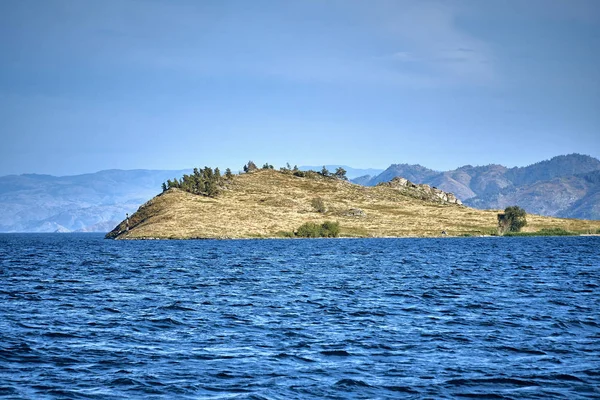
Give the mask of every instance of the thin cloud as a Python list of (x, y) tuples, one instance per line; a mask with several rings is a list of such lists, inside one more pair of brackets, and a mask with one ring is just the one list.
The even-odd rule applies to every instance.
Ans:
[[(318, 43), (310, 51), (284, 52), (270, 55), (269, 59), (253, 60), (247, 64), (257, 73), (263, 72), (282, 79), (301, 81), (394, 86), (435, 87), (452, 85), (481, 86), (494, 85), (500, 80), (495, 66), (493, 51), (488, 43), (462, 28), (458, 22), (462, 11), (443, 2), (387, 1), (375, 1), (368, 4), (361, 2), (334, 3), (339, 7), (338, 19), (352, 21), (355, 27), (354, 38), (361, 37), (357, 45), (349, 50), (340, 53), (335, 46), (319, 47)], [(329, 33), (328, 42), (338, 43), (351, 40), (332, 29)], [(378, 49), (389, 49), (383, 53)]]
[(450, 7), (448, 3), (434, 2), (411, 2), (409, 3), (387, 3), (382, 12), (378, 14), (381, 19), (380, 26), (392, 40), (396, 41), (402, 50), (391, 53), (390, 59), (400, 61), (395, 66), (401, 73), (404, 62), (419, 63), (431, 79), (439, 83), (452, 84), (493, 84), (498, 78), (493, 61), (493, 53), (490, 45), (466, 30), (459, 25), (458, 20), (461, 10)]
[[(76, 2), (69, 1), (69, 10), (74, 14), (84, 14), (85, 24), (73, 22), (86, 38), (88, 48), (76, 48), (81, 60), (89, 60), (109, 66), (177, 72), (186, 76), (256, 76), (261, 78), (320, 83), (433, 87), (441, 85), (461, 84), (476, 85), (493, 83), (496, 77), (489, 45), (459, 27), (457, 21), (458, 11), (443, 3), (433, 2), (376, 1), (368, 4), (363, 2), (333, 2), (325, 7), (327, 12), (336, 13), (335, 25), (320, 25), (308, 17), (315, 10), (298, 11), (298, 17), (281, 8), (260, 11), (249, 3), (242, 11), (228, 13), (227, 9), (213, 10), (201, 5), (182, 7), (157, 2), (151, 7), (144, 7), (141, 15), (134, 12), (140, 5), (135, 1), (125, 1), (116, 9), (108, 7), (94, 13), (78, 8)], [(279, 36), (273, 37), (272, 31), (277, 31)]]

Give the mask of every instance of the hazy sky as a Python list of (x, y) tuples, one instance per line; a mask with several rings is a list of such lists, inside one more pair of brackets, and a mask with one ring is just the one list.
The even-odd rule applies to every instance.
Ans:
[(64, 175), (114, 168), (180, 169), (203, 165), (239, 168), (246, 162), (307, 165), (344, 164), (356, 167), (386, 167), (392, 163), (417, 163), (442, 171), (466, 164), (522, 166), (557, 155), (575, 152), (600, 157), (600, 0), (508, 0), (498, 1), (356, 0), (237, 1), (117, 0), (4, 0), (0, 2), (0, 175), (31, 172)]

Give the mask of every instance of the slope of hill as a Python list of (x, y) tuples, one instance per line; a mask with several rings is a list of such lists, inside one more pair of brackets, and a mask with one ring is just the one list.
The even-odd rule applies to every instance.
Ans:
[(370, 181), (374, 178), (373, 177), (372, 175), (364, 175), (351, 179), (351, 182), (353, 182), (353, 183), (365, 186), (369, 186)]
[(177, 177), (188, 171), (114, 170), (108, 170), (90, 174), (58, 177), (34, 174), (16, 175), (0, 177), (0, 232), (6, 232), (107, 231), (108, 226), (112, 227), (127, 213), (131, 213), (160, 190), (161, 183), (167, 179)]
[(563, 178), (556, 178), (550, 181), (542, 181), (529, 185), (513, 186), (501, 191), (468, 199), (464, 203), (477, 208), (504, 208), (510, 205), (517, 204), (526, 210), (530, 210), (534, 209), (538, 213), (544, 215), (560, 215), (570, 208), (577, 200), (583, 198), (586, 194), (588, 188), (582, 181), (582, 179), (575, 177), (565, 177)]
[(589, 219), (600, 219), (600, 170), (588, 173), (556, 178), (546, 181), (539, 181), (532, 184), (526, 184), (519, 186), (511, 186), (498, 192), (473, 198), (466, 200), (466, 204), (479, 208), (503, 208), (517, 203), (527, 210), (534, 210), (541, 215), (555, 215), (561, 217)]
[[(577, 176), (583, 179), (583, 184), (587, 186), (587, 190), (585, 195), (570, 205), (568, 209), (561, 213), (562, 216), (571, 215), (577, 218), (587, 218), (587, 216), (600, 216), (600, 169), (587, 174), (579, 175)], [(600, 219), (600, 218), (593, 218), (596, 219)]]
[[(443, 201), (426, 186), (412, 186), (401, 180), (373, 187), (365, 187), (341, 180), (321, 177), (304, 178), (271, 170), (259, 170), (254, 172), (235, 176), (225, 184), (226, 188), (215, 198), (192, 194), (178, 189), (170, 189), (152, 199), (130, 217), (128, 231), (124, 220), (106, 237), (124, 239), (176, 238), (231, 238), (280, 237), (285, 232), (293, 231), (306, 222), (322, 223), (327, 220), (340, 222), (342, 236), (357, 237), (414, 236), (439, 236), (443, 230), (450, 235), (485, 234), (495, 231), (497, 223), (497, 212), (478, 210)], [(528, 216), (528, 230), (555, 227), (571, 230), (594, 230), (600, 228), (600, 222), (572, 220), (533, 216)], [(326, 212), (318, 212), (311, 202), (317, 197), (321, 198), (326, 206)]]
[(405, 174), (413, 173), (413, 181), (428, 184), (453, 193), (467, 205), (481, 209), (497, 209), (516, 204), (524, 208), (530, 213), (552, 216), (592, 219), (600, 219), (597, 191), (600, 191), (600, 183), (590, 175), (600, 170), (600, 160), (585, 155), (572, 154), (555, 157), (526, 167), (509, 168), (499, 165), (491, 165), (474, 167), (469, 165), (450, 171), (436, 173), (418, 165), (400, 168), (396, 165), (392, 165), (380, 175), (367, 181), (362, 179), (361, 184), (374, 185), (381, 181)]

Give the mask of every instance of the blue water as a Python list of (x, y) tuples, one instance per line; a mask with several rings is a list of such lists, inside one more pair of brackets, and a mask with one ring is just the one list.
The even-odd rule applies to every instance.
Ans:
[(110, 241), (93, 234), (0, 234), (0, 397), (45, 399), (96, 398), (234, 398), (238, 399), (331, 398), (600, 398), (600, 237), (545, 238), (379, 239), (186, 241)]

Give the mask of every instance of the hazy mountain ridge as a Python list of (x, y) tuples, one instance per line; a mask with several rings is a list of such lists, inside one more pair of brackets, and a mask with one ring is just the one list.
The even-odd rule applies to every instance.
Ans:
[(414, 175), (413, 182), (425, 183), (453, 193), (467, 205), (482, 209), (501, 209), (516, 204), (524, 208), (529, 212), (544, 215), (574, 218), (600, 219), (600, 176), (600, 160), (586, 155), (572, 154), (559, 156), (524, 167), (507, 168), (501, 165), (474, 166), (468, 165), (449, 171), (432, 174), (433, 171), (419, 165), (394, 164), (381, 174), (367, 181), (355, 182), (371, 186), (394, 176)]
[[(466, 165), (451, 171), (440, 172), (418, 165), (394, 164), (384, 171), (373, 169), (359, 169), (343, 166), (354, 183), (370, 186), (401, 176), (415, 183), (425, 183), (454, 194), (467, 205), (482, 209), (499, 209), (516, 204), (525, 208), (528, 212), (552, 216), (592, 219), (600, 219), (600, 160), (593, 157), (577, 154), (556, 157), (525, 167), (508, 168), (500, 165), (474, 166)], [(160, 170), (105, 170), (94, 173), (59, 177), (40, 174), (11, 175), (0, 177), (0, 232), (106, 231), (122, 220), (125, 213), (133, 213), (139, 206), (159, 193), (162, 182), (191, 172), (191, 170), (168, 171)], [(327, 165), (329, 171), (334, 171), (337, 165)], [(322, 167), (300, 167), (320, 170)], [(381, 171), (377, 176), (364, 176)]]
[(551, 160), (546, 160), (524, 167), (515, 167), (507, 171), (506, 177), (515, 185), (532, 184), (539, 181), (544, 181), (551, 180), (558, 177), (563, 177), (588, 173), (593, 171), (600, 170), (600, 160), (586, 155), (576, 154), (571, 154), (553, 157)]
[(125, 214), (134, 212), (140, 205), (160, 192), (161, 183), (170, 178), (179, 177), (188, 170), (175, 171), (147, 170), (106, 170), (95, 173), (60, 177), (36, 174), (12, 175), (0, 177), (0, 232), (103, 231), (110, 230)]
[(596, 215), (600, 215), (600, 170), (582, 176), (585, 181), (589, 184), (589, 189), (585, 196), (574, 202), (562, 215), (573, 215), (577, 216)]
[[(502, 194), (506, 200), (500, 204), (506, 204), (508, 200), (519, 200), (527, 207), (540, 209), (546, 216), (552, 211), (556, 216), (568, 218), (600, 219), (600, 169), (588, 173), (556, 178), (549, 181), (539, 181), (530, 185), (525, 185), (513, 190), (506, 190)], [(491, 202), (497, 200), (492, 197)], [(554, 193), (550, 197), (548, 193)]]

